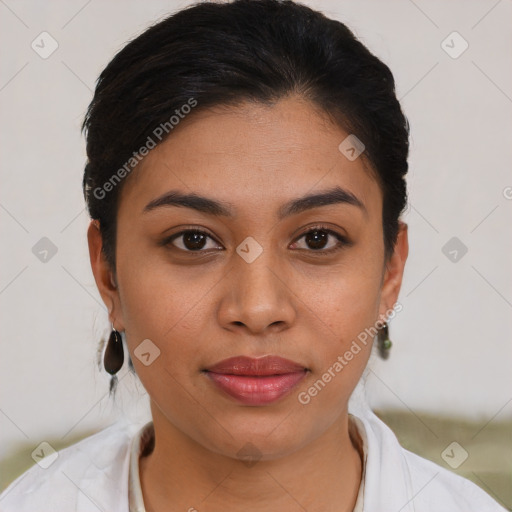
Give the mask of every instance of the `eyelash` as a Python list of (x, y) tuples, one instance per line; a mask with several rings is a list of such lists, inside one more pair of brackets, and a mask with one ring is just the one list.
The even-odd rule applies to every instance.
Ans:
[[(338, 240), (338, 244), (335, 248), (314, 250), (312, 249), (297, 249), (300, 250), (309, 252), (314, 255), (325, 256), (331, 255), (352, 244), (346, 237), (322, 225), (317, 225), (309, 228), (294, 240), (294, 244), (310, 233), (317, 231), (322, 231), (334, 237)], [(165, 246), (171, 245), (174, 248), (186, 253), (199, 254), (209, 251), (204, 249), (200, 249), (195, 251), (182, 249), (173, 245), (172, 242), (176, 239), (188, 233), (192, 233), (205, 235), (218, 243), (213, 236), (207, 232), (191, 226), (190, 228), (183, 230), (168, 237), (163, 240), (160, 245)]]

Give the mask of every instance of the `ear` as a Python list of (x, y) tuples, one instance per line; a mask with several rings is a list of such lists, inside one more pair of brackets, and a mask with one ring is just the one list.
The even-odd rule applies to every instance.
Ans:
[(103, 243), (101, 235), (99, 220), (92, 220), (88, 228), (87, 234), (91, 267), (99, 292), (109, 312), (109, 319), (113, 324), (117, 331), (124, 331), (123, 321), (120, 304), (119, 290), (115, 281), (114, 274), (102, 251)]
[(397, 301), (402, 282), (405, 264), (408, 256), (409, 247), (408, 242), (408, 225), (399, 220), (399, 230), (394, 248), (393, 253), (386, 263), (385, 268), (381, 292), (379, 311), (379, 318), (385, 320), (387, 316), (385, 312), (389, 312)]

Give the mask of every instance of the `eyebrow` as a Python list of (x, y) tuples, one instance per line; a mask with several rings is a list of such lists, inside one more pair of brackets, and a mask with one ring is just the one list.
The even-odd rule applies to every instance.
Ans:
[[(144, 207), (143, 214), (159, 208), (173, 206), (190, 208), (205, 214), (216, 216), (221, 216), (230, 218), (234, 218), (234, 210), (233, 205), (227, 202), (216, 200), (193, 193), (186, 194), (176, 190), (171, 190), (151, 201)], [(306, 195), (288, 202), (278, 209), (278, 219), (281, 220), (286, 217), (300, 213), (307, 210), (323, 206), (337, 204), (345, 204), (354, 206), (358, 208), (367, 215), (367, 210), (363, 202), (359, 199), (351, 192), (336, 185), (335, 187), (311, 194)]]

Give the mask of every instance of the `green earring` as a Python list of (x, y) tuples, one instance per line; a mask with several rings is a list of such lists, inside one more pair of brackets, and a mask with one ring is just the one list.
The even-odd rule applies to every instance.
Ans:
[(389, 338), (389, 333), (388, 324), (385, 322), (378, 332), (378, 348), (379, 354), (381, 358), (386, 359), (389, 357), (390, 351), (392, 344), (391, 340)]

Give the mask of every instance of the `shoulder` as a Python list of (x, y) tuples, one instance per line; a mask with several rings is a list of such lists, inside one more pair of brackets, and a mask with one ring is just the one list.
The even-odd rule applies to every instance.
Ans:
[(131, 440), (140, 426), (123, 422), (117, 422), (101, 431), (57, 452), (53, 452), (50, 447), (42, 447), (42, 459), (20, 476), (5, 489), (0, 496), (0, 512), (40, 512), (55, 510), (81, 511), (85, 512), (98, 510), (123, 511), (127, 510), (128, 488), (128, 469)]
[(505, 508), (500, 505), (481, 488), (469, 480), (464, 478), (437, 464), (403, 448), (390, 428), (371, 411), (370, 409), (356, 416), (358, 428), (363, 438), (365, 455), (364, 512), (382, 512), (382, 510), (400, 510), (404, 512), (483, 512), (506, 512)]

